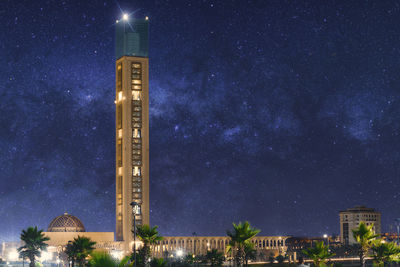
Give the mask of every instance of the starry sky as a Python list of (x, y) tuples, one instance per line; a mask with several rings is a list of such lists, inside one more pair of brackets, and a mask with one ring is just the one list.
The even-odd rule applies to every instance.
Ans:
[(2, 0), (0, 7), (0, 241), (17, 239), (22, 228), (33, 225), (46, 229), (51, 219), (66, 211), (82, 220), (88, 231), (114, 231), (115, 223), (115, 144), (114, 23), (121, 15), (121, 9), (141, 18), (150, 16), (150, 167), (151, 224), (157, 224), (162, 235), (224, 235), (233, 221), (248, 220), (265, 235), (319, 236), (325, 233), (339, 233), (338, 211), (357, 205), (364, 205), (381, 210), (383, 231), (393, 231), (393, 220), (400, 216), (399, 172), (400, 164), (400, 7), (398, 1), (265, 1), (157, 0), (124, 1), (106, 0), (24, 1)]

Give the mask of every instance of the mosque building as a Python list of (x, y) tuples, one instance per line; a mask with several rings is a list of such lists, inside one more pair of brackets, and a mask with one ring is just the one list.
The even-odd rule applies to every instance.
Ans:
[[(148, 42), (148, 18), (142, 19), (132, 19), (126, 15), (116, 23), (116, 123), (115, 127), (116, 163), (115, 177), (116, 181), (116, 228), (115, 237), (113, 232), (87, 232), (82, 222), (75, 216), (65, 213), (52, 220), (44, 234), (50, 238), (48, 251), (42, 255), (41, 261), (55, 263), (60, 261), (62, 252), (68, 242), (79, 236), (85, 236), (96, 242), (96, 249), (106, 250), (116, 257), (121, 257), (132, 253), (134, 241), (132, 233), (135, 225), (150, 224), (149, 213), (150, 209), (149, 192), (149, 75)], [(209, 249), (217, 249), (224, 253), (229, 240), (227, 236), (178, 236), (174, 237), (166, 237), (153, 248), (154, 256), (161, 257), (179, 256), (188, 253), (199, 255), (205, 254)], [(269, 256), (271, 252), (276, 255), (285, 253), (286, 249), (285, 241), (288, 236), (256, 236), (252, 241), (259, 252)], [(8, 261), (18, 261), (17, 248), (23, 244), (19, 242), (3, 243), (0, 249), (0, 257)], [(134, 215), (131, 203), (135, 203)], [(136, 240), (136, 247), (140, 247), (140, 242)]]

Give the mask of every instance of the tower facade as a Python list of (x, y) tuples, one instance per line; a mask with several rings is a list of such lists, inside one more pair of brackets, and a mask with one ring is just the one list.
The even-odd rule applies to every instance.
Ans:
[(133, 200), (141, 205), (140, 214), (136, 216), (136, 225), (149, 224), (149, 96), (148, 29), (148, 18), (144, 20), (127, 20), (121, 21), (116, 24), (116, 97), (115, 101), (116, 107), (116, 240), (125, 242), (127, 252), (131, 249), (133, 242), (133, 213), (130, 204)]

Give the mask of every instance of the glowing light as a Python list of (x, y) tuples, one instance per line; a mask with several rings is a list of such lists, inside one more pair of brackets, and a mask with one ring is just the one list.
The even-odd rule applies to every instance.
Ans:
[(116, 20), (116, 23), (119, 23), (119, 20)]
[(8, 255), (8, 260), (13, 261), (19, 260), (18, 259), (19, 255), (17, 251), (15, 250), (11, 251)]
[(183, 251), (179, 249), (179, 250), (176, 251), (176, 255), (179, 257), (182, 257), (183, 255)]
[(145, 20), (149, 20), (149, 17), (147, 16), (146, 15)]
[(47, 261), (52, 260), (53, 256), (52, 258), (52, 254), (51, 252), (43, 251), (40, 258), (41, 261)]
[(110, 253), (113, 258), (120, 260), (122, 259), (123, 255), (122, 251), (118, 251), (114, 250)]
[(126, 14), (123, 14), (123, 18), (121, 18), (125, 21), (127, 21), (129, 18), (128, 14), (124, 13)]
[(328, 236), (329, 235), (325, 234), (324, 233), (323, 238), (328, 238)]

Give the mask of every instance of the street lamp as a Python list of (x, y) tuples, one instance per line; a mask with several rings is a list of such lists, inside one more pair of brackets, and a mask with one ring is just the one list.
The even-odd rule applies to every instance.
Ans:
[(328, 250), (329, 252), (329, 237), (326, 233), (325, 235), (324, 233), (323, 238), (327, 239), (327, 244)]
[(134, 267), (136, 267), (136, 215), (140, 215), (140, 204), (136, 202), (131, 202), (130, 204), (132, 207), (133, 216), (134, 224), (134, 228), (133, 232), (134, 236)]

